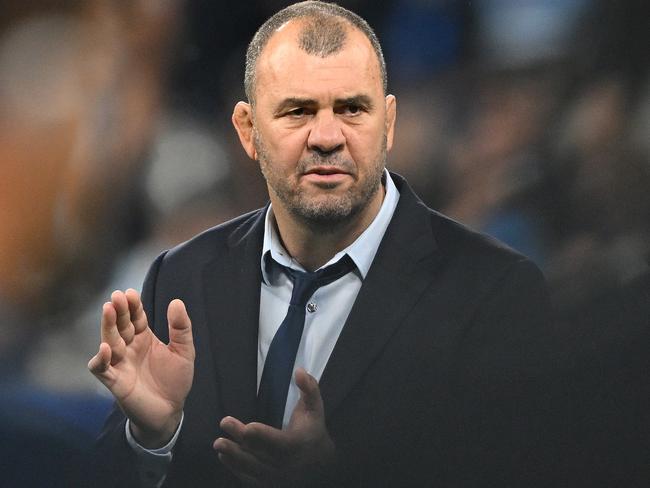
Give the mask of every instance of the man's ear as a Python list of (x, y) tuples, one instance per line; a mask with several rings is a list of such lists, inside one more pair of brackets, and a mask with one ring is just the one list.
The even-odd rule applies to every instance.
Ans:
[(387, 95), (385, 99), (386, 107), (386, 123), (387, 151), (391, 150), (393, 143), (394, 132), (396, 117), (396, 99), (394, 95)]
[(241, 101), (239, 101), (235, 106), (232, 117), (232, 122), (236, 130), (243, 148), (249, 157), (254, 160), (257, 160), (257, 155), (254, 142), (254, 131), (252, 106), (248, 103)]

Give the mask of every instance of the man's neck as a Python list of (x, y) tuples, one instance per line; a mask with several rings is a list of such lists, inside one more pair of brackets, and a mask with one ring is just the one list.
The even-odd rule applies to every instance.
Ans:
[(281, 240), (284, 247), (291, 256), (295, 260), (308, 271), (313, 271), (319, 268), (329, 261), (337, 253), (351, 245), (370, 225), (380, 210), (385, 194), (385, 189), (382, 185), (367, 207), (363, 209), (360, 213), (346, 221), (338, 223), (334, 228), (328, 226), (327, 230), (300, 221), (280, 207), (274, 206), (274, 220)]

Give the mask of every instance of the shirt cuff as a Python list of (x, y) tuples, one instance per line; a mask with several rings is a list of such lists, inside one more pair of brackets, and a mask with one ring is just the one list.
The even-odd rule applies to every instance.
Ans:
[(168, 467), (172, 459), (172, 451), (177, 441), (184, 419), (184, 412), (182, 412), (180, 423), (174, 434), (168, 443), (164, 447), (153, 449), (148, 449), (139, 444), (132, 434), (130, 427), (130, 421), (128, 418), (125, 424), (126, 441), (138, 457), (138, 472), (143, 485), (149, 487), (160, 487), (164, 481), (167, 473)]

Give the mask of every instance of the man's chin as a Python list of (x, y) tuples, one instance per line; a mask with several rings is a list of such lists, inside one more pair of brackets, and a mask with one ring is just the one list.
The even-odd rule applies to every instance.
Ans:
[(355, 213), (348, 198), (334, 198), (331, 196), (328, 197), (315, 199), (296, 205), (292, 208), (292, 213), (306, 223), (312, 226), (323, 227), (330, 227), (339, 225), (348, 221)]

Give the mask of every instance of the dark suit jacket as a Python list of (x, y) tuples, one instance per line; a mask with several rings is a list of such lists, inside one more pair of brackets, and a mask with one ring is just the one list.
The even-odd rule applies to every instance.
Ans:
[[(425, 207), (400, 176), (393, 176), (402, 197), (320, 381), (328, 428), (341, 460), (328, 485), (363, 486), (561, 486), (562, 405), (561, 386), (557, 384), (557, 347), (549, 320), (548, 300), (543, 277), (531, 262), (509, 249)], [(159, 337), (167, 341), (166, 307), (172, 298), (184, 299), (192, 322), (197, 354), (194, 382), (185, 407), (185, 420), (165, 486), (227, 486), (238, 484), (220, 464), (211, 447), (221, 418), (229, 414), (245, 422), (254, 420), (256, 393), (256, 365), (264, 210), (258, 210), (209, 230), (159, 257), (152, 265), (142, 292), (149, 320)], [(133, 457), (125, 440), (123, 415), (117, 411), (110, 417), (99, 445), (102, 463), (97, 473), (116, 484), (127, 480)]]
[(650, 484), (650, 334), (650, 267), (645, 274), (618, 288), (611, 288), (595, 302), (584, 305), (581, 315), (572, 317), (561, 324), (563, 340), (571, 350), (570, 396), (570, 432), (571, 486), (595, 488), (623, 487), (628, 488), (647, 488)]

